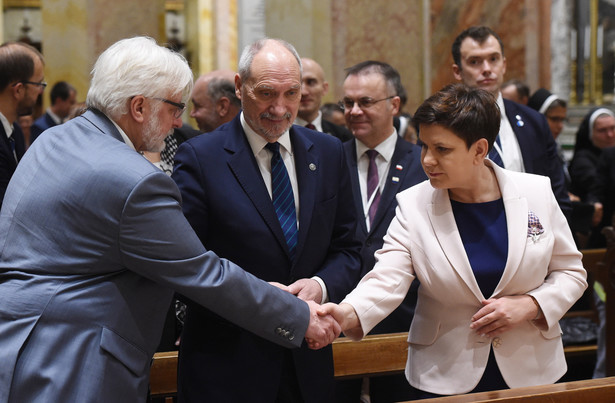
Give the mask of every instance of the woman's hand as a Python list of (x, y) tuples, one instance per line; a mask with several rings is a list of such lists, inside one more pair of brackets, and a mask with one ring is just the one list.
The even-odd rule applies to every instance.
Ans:
[(494, 337), (500, 335), (513, 328), (519, 324), (529, 320), (533, 320), (537, 318), (540, 312), (538, 306), (530, 295), (520, 295), (518, 296), (509, 296), (498, 298), (492, 298), (482, 302), (483, 306), (472, 318), (472, 322), (470, 328), (476, 331), (479, 335), (483, 335), (487, 337)]

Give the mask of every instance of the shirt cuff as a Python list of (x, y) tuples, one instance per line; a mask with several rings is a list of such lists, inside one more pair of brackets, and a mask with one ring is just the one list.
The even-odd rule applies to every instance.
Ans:
[(317, 276), (315, 276), (310, 279), (312, 279), (319, 283), (320, 286), (322, 291), (322, 299), (320, 303), (323, 304), (328, 302), (329, 301), (325, 284), (323, 280)]

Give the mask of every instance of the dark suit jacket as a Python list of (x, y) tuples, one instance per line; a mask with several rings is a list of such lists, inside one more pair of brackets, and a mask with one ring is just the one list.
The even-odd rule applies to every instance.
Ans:
[[(373, 268), (375, 263), (374, 252), (381, 248), (383, 244), (383, 238), (394, 216), (397, 205), (396, 194), (427, 179), (420, 162), (421, 148), (398, 137), (385, 184), (371, 230), (367, 231), (365, 220), (359, 218), (357, 228), (357, 238), (363, 242), (361, 277)], [(404, 302), (388, 317), (377, 325), (371, 333), (375, 334), (408, 331), (410, 326), (416, 302), (417, 281), (411, 288)], [(350, 174), (353, 191), (353, 203), (359, 217), (363, 216), (363, 209), (357, 165), (356, 146), (356, 139), (343, 145)], [(397, 177), (399, 181), (393, 181), (393, 177)]]
[[(342, 145), (336, 138), (294, 125), (290, 131), (299, 189), (299, 233), (295, 261), (290, 261), (288, 248), (270, 198), (238, 117), (205, 136), (198, 136), (179, 146), (173, 176), (182, 192), (184, 213), (203, 243), (209, 249), (229, 259), (263, 280), (289, 284), (299, 279), (319, 276), (325, 283), (331, 301), (338, 302), (358, 283), (360, 267), (360, 244), (355, 238), (357, 218), (354, 209), (347, 208), (352, 196)], [(180, 346), (178, 386), (181, 399), (187, 397), (198, 400), (204, 397), (211, 401), (274, 402), (279, 384), (288, 369), (284, 364), (285, 350), (234, 325), (206, 310), (189, 303), (187, 316)], [(291, 352), (297, 377), (305, 402), (327, 402), (332, 400), (333, 378), (332, 352), (330, 346), (318, 351), (309, 350), (305, 346)]]
[(570, 216), (571, 204), (565, 184), (565, 179), (557, 151), (557, 147), (552, 135), (545, 117), (536, 111), (523, 105), (504, 99), (505, 111), (519, 144), (526, 172), (550, 177), (552, 189), (560, 207), (566, 216)]
[[(0, 208), (9, 182), (17, 166), (17, 163), (11, 149), (11, 147), (5, 131), (4, 126), (0, 124), (0, 194)], [(20, 160), (23, 156), (25, 152), (25, 141), (23, 133), (18, 125), (15, 123), (13, 124), (14, 130), (12, 136), (15, 142), (15, 151), (18, 159)]]
[(322, 118), (321, 124), (323, 129), (323, 132), (331, 135), (339, 139), (344, 142), (351, 140), (354, 138), (351, 132), (346, 128), (342, 126), (336, 125)]
[(57, 125), (53, 118), (48, 114), (50, 113), (46, 113), (39, 117), (32, 125), (30, 131), (31, 132), (30, 137), (30, 144), (44, 131), (49, 128)]

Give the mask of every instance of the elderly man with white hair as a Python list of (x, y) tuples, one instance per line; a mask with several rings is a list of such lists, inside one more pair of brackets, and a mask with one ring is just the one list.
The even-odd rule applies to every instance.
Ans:
[(317, 337), (323, 345), (339, 334), (339, 325), (330, 317), (318, 316), (315, 303), (307, 303), (250, 275), (237, 266), (205, 249), (182, 214), (179, 191), (172, 180), (138, 153), (161, 150), (170, 131), (181, 124), (181, 116), (193, 85), (192, 73), (183, 57), (158, 45), (150, 38), (138, 37), (119, 41), (104, 52), (94, 66), (85, 114), (53, 129), (36, 141), (18, 167), (8, 187), (0, 215), (0, 385), (0, 402), (133, 402), (146, 400), (151, 358), (159, 340), (166, 311), (174, 290), (261, 337), (286, 347), (299, 347), (304, 337)]

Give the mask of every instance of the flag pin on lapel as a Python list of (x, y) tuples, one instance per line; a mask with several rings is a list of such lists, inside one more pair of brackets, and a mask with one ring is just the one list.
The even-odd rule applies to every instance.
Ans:
[(515, 117), (517, 120), (516, 125), (519, 127), (523, 127), (524, 125), (524, 123), (520, 115), (516, 115)]
[(395, 183), (399, 182), (399, 178), (394, 176), (392, 178), (392, 182), (397, 182)]
[(396, 169), (400, 171), (403, 170), (403, 166), (398, 164), (397, 166), (396, 164)]
[(309, 169), (312, 171), (315, 171), (316, 169), (316, 165), (314, 163), (310, 163), (309, 165)]

